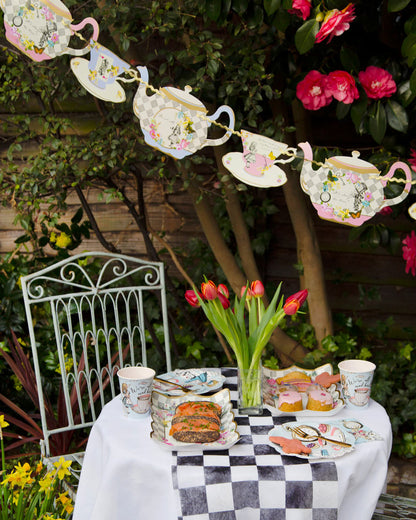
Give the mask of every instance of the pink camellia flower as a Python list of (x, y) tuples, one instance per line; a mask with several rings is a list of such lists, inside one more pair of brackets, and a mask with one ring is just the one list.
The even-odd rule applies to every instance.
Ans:
[(344, 71), (333, 71), (328, 74), (326, 82), (326, 91), (332, 95), (335, 99), (346, 104), (351, 104), (354, 100), (359, 98), (359, 93), (355, 83), (354, 79), (348, 72)]
[(368, 66), (365, 71), (359, 72), (358, 77), (368, 97), (372, 99), (380, 99), (386, 97), (390, 97), (397, 89), (396, 84), (389, 72), (379, 67), (373, 66)]
[(354, 4), (350, 3), (342, 10), (335, 9), (328, 11), (318, 32), (315, 37), (315, 40), (318, 44), (328, 37), (327, 43), (331, 42), (331, 41), (334, 36), (338, 36), (344, 33), (350, 27), (349, 23), (355, 19), (354, 11), (355, 9)]
[(332, 100), (332, 94), (327, 90), (326, 85), (327, 77), (316, 70), (312, 70), (307, 74), (303, 80), (299, 82), (296, 88), (296, 95), (306, 109), (311, 110), (317, 110), (325, 106), (329, 105)]
[(210, 280), (201, 284), (201, 291), (205, 299), (209, 300), (213, 300), (217, 298), (218, 292), (217, 288), (213, 281)]
[(386, 206), (382, 208), (378, 213), (384, 216), (388, 216), (392, 214), (393, 212), (391, 206)]
[(219, 292), (218, 293), (218, 299), (220, 300), (221, 304), (224, 309), (228, 309), (230, 306), (230, 302), (226, 296), (223, 293)]
[[(189, 304), (193, 307), (198, 307), (201, 305), (200, 304), (194, 290), (187, 290), (185, 293), (185, 298)], [(201, 297), (203, 296), (201, 295), (200, 295)]]
[(411, 272), (414, 277), (416, 274), (416, 236), (414, 231), (412, 230), (411, 234), (406, 237), (402, 242), (404, 244), (402, 248), (403, 258), (406, 262), (405, 272), (407, 273)]
[(411, 158), (407, 160), (410, 164), (412, 169), (416, 172), (416, 149), (411, 149), (410, 154)]
[(292, 315), (296, 314), (299, 309), (303, 304), (306, 300), (308, 295), (308, 289), (303, 290), (299, 291), (291, 296), (287, 298), (287, 299), (283, 307), (283, 309), (286, 315)]
[(223, 284), (219, 284), (217, 288), (218, 293), (222, 294), (224, 296), (227, 298), (229, 298), (229, 291), (227, 287)]
[(262, 283), (260, 280), (256, 280), (251, 283), (251, 287), (250, 287), (252, 295), (255, 297), (261, 297), (263, 296), (265, 291)]
[(293, 0), (292, 3), (292, 7), (288, 12), (295, 15), (304, 20), (305, 20), (309, 17), (311, 9), (311, 1), (309, 0)]

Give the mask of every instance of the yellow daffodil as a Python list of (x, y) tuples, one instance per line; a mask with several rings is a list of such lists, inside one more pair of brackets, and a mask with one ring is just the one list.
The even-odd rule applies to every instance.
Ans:
[(1, 428), (5, 428), (5, 427), (9, 426), (9, 423), (5, 421), (4, 416), (5, 415), (0, 415), (0, 426)]
[(43, 479), (39, 480), (39, 487), (41, 492), (45, 492), (45, 493), (51, 489), (53, 482), (54, 479), (53, 476), (49, 473), (45, 475), (45, 476)]
[(63, 480), (63, 479), (66, 475), (70, 475), (70, 471), (68, 469), (71, 465), (71, 461), (65, 461), (64, 457), (60, 457), (58, 461), (54, 463), (54, 465), (57, 469), (57, 475), (59, 480)]
[(43, 464), (41, 460), (37, 463), (37, 465), (35, 471), (36, 474), (39, 474), (41, 471), (43, 467)]

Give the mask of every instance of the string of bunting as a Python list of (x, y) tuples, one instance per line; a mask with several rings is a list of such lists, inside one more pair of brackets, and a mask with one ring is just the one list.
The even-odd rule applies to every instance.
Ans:
[[(94, 96), (105, 101), (119, 103), (126, 101), (126, 95), (121, 83), (137, 82), (139, 86), (133, 101), (133, 112), (138, 117), (145, 142), (150, 146), (176, 159), (182, 159), (207, 146), (223, 145), (233, 134), (241, 138), (243, 151), (227, 153), (222, 159), (223, 164), (232, 175), (243, 183), (260, 188), (279, 187), (287, 181), (286, 174), (279, 166), (297, 159), (304, 160), (299, 181), (303, 191), (308, 194), (319, 216), (324, 219), (355, 226), (361, 225), (384, 207), (397, 204), (405, 199), (416, 182), (408, 165), (403, 162), (395, 162), (384, 177), (374, 165), (359, 158), (359, 152), (353, 152), (351, 157), (330, 157), (323, 162), (313, 159), (313, 151), (308, 142), (297, 144), (303, 150), (303, 156), (299, 155), (297, 149), (267, 137), (244, 130), (235, 131), (235, 116), (231, 107), (222, 104), (211, 116), (199, 99), (191, 94), (191, 86), (182, 90), (172, 87), (155, 88), (150, 82), (147, 67), (141, 66), (135, 68), (98, 42), (99, 26), (94, 18), (86, 18), (76, 26), (72, 24), (72, 16), (68, 9), (58, 0), (40, 0), (33, 4), (31, 0), (0, 0), (0, 6), (3, 12), (7, 40), (34, 61), (48, 60), (64, 54), (75, 56), (69, 61), (72, 71), (83, 87)], [(385, 199), (384, 188), (389, 181), (404, 184), (404, 188), (400, 195), (390, 199)], [(222, 137), (214, 139), (208, 138), (208, 130), (212, 124), (225, 131)], [(86, 44), (82, 49), (69, 48), (69, 39), (74, 35)], [(94, 27), (91, 38), (88, 42), (80, 32), (87, 25)], [(416, 219), (416, 203), (409, 210), (410, 215)], [(405, 179), (393, 175), (399, 169), (405, 173)], [(228, 125), (218, 121), (223, 114), (228, 118)], [(89, 61), (80, 56), (90, 53)], [(153, 94), (147, 94), (148, 88)]]

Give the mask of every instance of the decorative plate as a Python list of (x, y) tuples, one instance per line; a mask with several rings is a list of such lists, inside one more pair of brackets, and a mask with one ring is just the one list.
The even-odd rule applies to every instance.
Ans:
[[(311, 422), (289, 422), (275, 427), (268, 433), (269, 441), (269, 445), (276, 449), (280, 454), (285, 455), (308, 459), (338, 458), (354, 450), (355, 436), (350, 433), (339, 426), (329, 423)], [(292, 438), (300, 440), (306, 446), (313, 450), (308, 454), (295, 454), (285, 453), (280, 445), (273, 443), (269, 438), (275, 436), (279, 436), (291, 439)], [(311, 439), (305, 440), (292, 431), (290, 427), (299, 427), (305, 432), (311, 435)], [(318, 437), (318, 434), (328, 438), (351, 444), (350, 448), (331, 443)]]
[(296, 412), (283, 412), (277, 409), (277, 404), (278, 400), (277, 389), (278, 384), (276, 380), (282, 378), (287, 374), (294, 371), (304, 373), (310, 377), (313, 383), (315, 377), (327, 371), (331, 376), (333, 373), (332, 365), (328, 363), (312, 370), (304, 369), (294, 365), (288, 368), (280, 370), (273, 370), (263, 367), (263, 374), (264, 402), (267, 408), (272, 411), (274, 415), (305, 417), (328, 417), (336, 414), (346, 405), (341, 396), (336, 384), (332, 384), (327, 390), (331, 395), (333, 399), (334, 405), (332, 409), (328, 411), (317, 411), (305, 409), (307, 400), (307, 395), (301, 392), (304, 409)]
[(177, 383), (192, 392), (200, 395), (220, 389), (223, 385), (226, 378), (221, 375), (221, 369), (214, 369), (216, 368), (206, 369), (195, 368), (191, 369), (178, 369), (158, 376), (158, 379), (162, 379), (167, 381), (167, 385), (157, 380), (153, 382), (153, 389), (160, 392), (173, 396), (185, 395), (188, 393), (169, 383)]
[[(229, 448), (236, 443), (240, 438), (234, 418), (230, 396), (230, 391), (227, 389), (223, 389), (211, 396), (202, 396), (190, 393), (182, 396), (170, 396), (154, 391), (152, 392), (151, 407), (151, 413), (152, 421), (151, 426), (152, 430), (150, 434), (151, 438), (165, 448), (173, 451), (212, 450), (224, 450)], [(220, 405), (222, 410), (220, 429), (220, 438), (216, 441), (209, 443), (186, 443), (175, 440), (169, 433), (171, 426), (171, 421), (176, 409), (178, 405), (189, 401), (206, 401), (216, 403)]]

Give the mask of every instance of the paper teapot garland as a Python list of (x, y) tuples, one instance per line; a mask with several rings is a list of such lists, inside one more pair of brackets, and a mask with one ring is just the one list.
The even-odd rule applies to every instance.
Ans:
[[(133, 100), (133, 112), (137, 116), (146, 144), (176, 159), (182, 159), (207, 146), (218, 146), (226, 142), (233, 133), (241, 137), (243, 151), (227, 153), (222, 159), (224, 166), (241, 182), (259, 188), (281, 187), (287, 180), (285, 173), (278, 165), (293, 161), (297, 156), (297, 151), (286, 144), (245, 130), (234, 132), (235, 116), (231, 107), (222, 104), (210, 117), (202, 102), (190, 93), (192, 88), (187, 87), (183, 90), (171, 87), (156, 89), (148, 83), (149, 77), (147, 68), (143, 66), (132, 70), (129, 64), (105, 47), (98, 43), (99, 27), (95, 19), (87, 18), (73, 26), (71, 13), (60, 0), (0, 0), (0, 6), (4, 13), (4, 24), (8, 41), (33, 60), (38, 62), (66, 54), (79, 56), (71, 59), (71, 69), (82, 86), (94, 96), (108, 102), (120, 103), (125, 101), (126, 95), (121, 83), (138, 82), (139, 86)], [(302, 190), (308, 194), (320, 218), (352, 226), (359, 226), (374, 216), (382, 208), (400, 203), (406, 198), (413, 183), (410, 168), (403, 162), (395, 162), (384, 177), (375, 166), (358, 158), (360, 152), (353, 152), (352, 157), (330, 157), (315, 171), (312, 166), (314, 162), (312, 149), (308, 142), (298, 144), (305, 154), (300, 179)], [(400, 195), (390, 199), (385, 198), (383, 189), (388, 180), (404, 181), (391, 178), (397, 169), (402, 169), (406, 177), (404, 189)], [(225, 130), (222, 137), (215, 139), (208, 138), (208, 130), (213, 123)], [(87, 44), (81, 49), (69, 48), (69, 40), (74, 33)], [(93, 27), (93, 35), (88, 43), (78, 31), (89, 25)], [(228, 126), (217, 122), (222, 113), (228, 115)], [(416, 220), (416, 207), (414, 203), (409, 210), (409, 215)], [(90, 59), (78, 58), (90, 52)], [(146, 92), (149, 88), (154, 92), (151, 96)]]
[(87, 18), (77, 25), (72, 25), (72, 16), (66, 6), (59, 0), (0, 0), (0, 6), (4, 13), (5, 34), (8, 41), (33, 60), (38, 62), (52, 59), (63, 54), (82, 55), (89, 52), (89, 44), (81, 49), (74, 49), (68, 46), (70, 38), (74, 32), (82, 29), (89, 24), (93, 27), (92, 39), (97, 40), (99, 33), (99, 26), (95, 19)]

